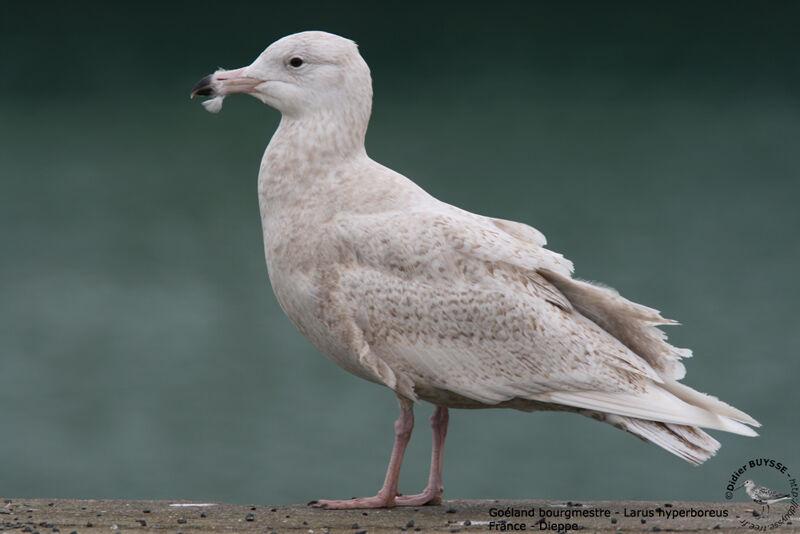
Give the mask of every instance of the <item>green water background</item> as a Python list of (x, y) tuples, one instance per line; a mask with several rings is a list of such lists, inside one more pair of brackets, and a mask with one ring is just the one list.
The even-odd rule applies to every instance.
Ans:
[[(0, 493), (9, 497), (170, 498), (261, 503), (287, 503), (374, 493), (382, 480), (391, 445), (396, 403), (390, 391), (352, 377), (321, 356), (284, 318), (267, 283), (256, 197), (259, 158), (278, 122), (278, 113), (247, 97), (229, 98), (220, 116), (211, 116), (187, 96), (195, 81), (219, 67), (245, 66), (273, 40), (296, 31), (318, 28), (354, 38), (371, 67), (376, 97), (366, 146), (372, 157), (413, 179), (437, 197), (471, 211), (526, 222), (546, 233), (551, 247), (573, 260), (579, 277), (601, 281), (685, 324), (668, 330), (672, 342), (695, 350), (685, 382), (746, 410), (764, 424), (758, 439), (715, 433), (724, 445), (718, 455), (699, 469), (611, 427), (574, 415), (501, 411), (454, 411), (445, 456), (446, 497), (499, 498), (721, 500), (728, 474), (751, 457), (770, 456), (800, 470), (798, 297), (800, 158), (800, 4), (793, 2), (673, 2), (647, 6), (640, 2), (422, 3), (86, 3), (7, 3), (0, 14)], [(419, 491), (427, 478), (430, 433), (423, 404), (401, 478), (401, 491)]]

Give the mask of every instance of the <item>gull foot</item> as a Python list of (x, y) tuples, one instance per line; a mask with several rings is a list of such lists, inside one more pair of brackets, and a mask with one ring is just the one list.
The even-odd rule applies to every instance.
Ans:
[(385, 497), (379, 494), (373, 497), (356, 498), (347, 500), (318, 500), (309, 502), (308, 505), (315, 508), (332, 509), (349, 509), (372, 508), (385, 508), (395, 506), (395, 497)]
[(442, 501), (441, 495), (443, 491), (426, 488), (422, 493), (411, 495), (398, 495), (395, 499), (396, 506), (411, 506), (434, 505), (440, 505)]

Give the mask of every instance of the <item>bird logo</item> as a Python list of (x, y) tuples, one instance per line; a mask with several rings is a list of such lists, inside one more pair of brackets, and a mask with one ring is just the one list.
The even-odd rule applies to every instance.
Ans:
[(747, 494), (754, 502), (762, 506), (762, 513), (765, 506), (766, 506), (767, 516), (769, 513), (769, 505), (791, 498), (788, 493), (780, 493), (764, 486), (758, 485), (753, 481), (748, 479), (736, 488), (737, 490), (744, 487)]

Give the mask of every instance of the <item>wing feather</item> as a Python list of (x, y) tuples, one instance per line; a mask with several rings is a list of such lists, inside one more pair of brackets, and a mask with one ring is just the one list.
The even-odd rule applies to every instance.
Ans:
[[(571, 262), (543, 248), (544, 236), (527, 225), (482, 217), (446, 206), (442, 211), (350, 216), (339, 221), (353, 260), (341, 278), (345, 297), (361, 305), (358, 325), (371, 349), (400, 377), (407, 378), (419, 391), (447, 391), (489, 406), (519, 399), (678, 425), (696, 425), (754, 436), (755, 432), (740, 423), (756, 424), (752, 418), (730, 406), (675, 382), (685, 371), (678, 360), (691, 352), (668, 345), (657, 324), (672, 324), (653, 309), (630, 302), (611, 289), (571, 279)], [(403, 227), (413, 220), (413, 230)]]

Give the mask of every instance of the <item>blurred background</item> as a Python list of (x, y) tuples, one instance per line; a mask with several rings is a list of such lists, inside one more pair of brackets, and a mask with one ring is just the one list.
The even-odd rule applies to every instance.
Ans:
[[(4, 3), (0, 26), (0, 493), (4, 497), (163, 498), (259, 503), (286, 503), (374, 494), (384, 477), (398, 408), (392, 392), (348, 375), (316, 351), (283, 316), (267, 282), (256, 193), (259, 161), (280, 115), (250, 97), (231, 97), (217, 116), (187, 98), (194, 82), (217, 69), (248, 65), (271, 41), (300, 30), (324, 29), (356, 40), (374, 75), (375, 104), (366, 147), (373, 158), (410, 177), (434, 195), (468, 210), (532, 224), (547, 235), (550, 247), (574, 260), (578, 277), (603, 282), (683, 323), (668, 332), (673, 343), (695, 350), (684, 382), (749, 412), (764, 424), (757, 439), (713, 432), (724, 444), (717, 456), (698, 469), (625, 433), (576, 415), (482, 411), (454, 411), (445, 456), (446, 498), (496, 498), (722, 500), (729, 473), (752, 457), (771, 457), (800, 470), (798, 282), (800, 211), (800, 47), (797, 2), (546, 2), (370, 3), (197, 1), (192, 3), (22, 2)], [(417, 492), (425, 485), (430, 451), (429, 407), (422, 404), (401, 479), (401, 491)]]

